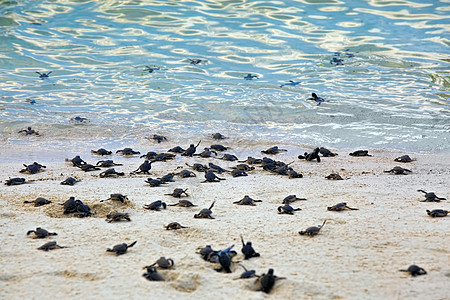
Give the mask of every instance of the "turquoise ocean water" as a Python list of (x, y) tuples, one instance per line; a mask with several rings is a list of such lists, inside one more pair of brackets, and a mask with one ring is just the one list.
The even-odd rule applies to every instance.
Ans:
[[(120, 1), (115, 0), (95, 1), (74, 0), (42, 1), (17, 1), (0, 1), (0, 135), (2, 143), (22, 144), (39, 143), (46, 147), (66, 147), (75, 142), (79, 145), (101, 145), (105, 143), (134, 144), (155, 133), (166, 135), (173, 142), (218, 132), (238, 139), (339, 148), (378, 148), (414, 151), (448, 152), (450, 148), (450, 1), (369, 0), (365, 1), (326, 0), (272, 1)], [(30, 125), (41, 133), (41, 137), (24, 137), (16, 132)], [(326, 100), (320, 105), (307, 99), (313, 91)], [(70, 119), (77, 116), (88, 118), (87, 124), (73, 124)], [(36, 72), (50, 72), (49, 77), (41, 79)], [(248, 73), (258, 77), (251, 80), (243, 79)], [(157, 68), (152, 72), (145, 71), (146, 66)], [(199, 64), (191, 64), (193, 59), (201, 59)]]

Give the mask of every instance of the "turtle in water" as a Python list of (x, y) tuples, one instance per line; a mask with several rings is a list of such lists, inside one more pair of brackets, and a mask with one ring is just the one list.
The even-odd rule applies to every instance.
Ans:
[(339, 174), (335, 173), (332, 173), (327, 176), (325, 178), (329, 180), (344, 180)]
[(295, 209), (291, 206), (287, 204), (283, 205), (285, 206), (279, 206), (277, 209), (279, 214), (288, 214), (293, 215), (294, 213), (294, 211), (301, 211), (301, 208), (297, 208)]
[(86, 172), (98, 170), (102, 170), (100, 168), (95, 166), (91, 164), (85, 164), (78, 167), (80, 168), (80, 169)]
[(154, 134), (152, 137), (153, 141), (154, 140), (158, 143), (160, 143), (164, 141), (168, 141), (167, 137), (160, 135)]
[(129, 245), (128, 245), (125, 243), (115, 245), (112, 249), (110, 248), (109, 248), (105, 251), (110, 252), (115, 252), (116, 255), (121, 255), (126, 253), (128, 248), (129, 248), (133, 247), (136, 243), (138, 241), (134, 241), (134, 242)]
[(210, 171), (205, 171), (205, 180), (201, 182), (203, 183), (208, 182), (220, 182), (221, 180), (225, 180), (225, 178), (221, 178), (217, 177), (213, 171), (209, 170)]
[(243, 238), (242, 235), (240, 236), (243, 247), (242, 247), (241, 251), (244, 255), (244, 260), (246, 260), (255, 257), (259, 257), (260, 255), (260, 254), (256, 252), (252, 246), (252, 242), (248, 241), (245, 243)]
[(215, 201), (213, 201), (210, 207), (207, 210), (206, 208), (201, 210), (199, 213), (194, 215), (194, 218), (206, 218), (213, 219), (215, 218), (211, 216), (212, 212), (211, 208), (212, 209), (215, 203)]
[(116, 222), (124, 220), (128, 221), (132, 221), (131, 220), (128, 213), (123, 213), (115, 212), (117, 213), (112, 213), (107, 215), (106, 217), (107, 217), (105, 221), (106, 221), (109, 223)]
[(412, 172), (411, 170), (407, 169), (397, 166), (389, 170), (383, 172), (388, 173), (392, 173), (396, 175), (407, 175), (407, 174)]
[(17, 132), (20, 133), (24, 133), (26, 135), (39, 135), (39, 133), (31, 128), (32, 127), (27, 127), (27, 129), (21, 130)]
[(180, 223), (176, 222), (173, 222), (169, 223), (169, 224), (165, 226), (166, 230), (176, 230), (184, 228), (188, 228), (189, 227), (182, 226)]
[(281, 88), (284, 86), (295, 86), (301, 83), (300, 81), (296, 81), (290, 80), (286, 83), (284, 83), (280, 85), (280, 89)]
[(116, 163), (112, 160), (101, 160), (97, 162), (96, 165), (97, 166), (105, 168), (107, 168), (115, 166), (121, 166), (124, 164), (120, 164)]
[(220, 159), (228, 161), (237, 161), (238, 159), (235, 155), (229, 154), (224, 154), (223, 157), (220, 158)]
[(226, 139), (226, 137), (220, 133), (215, 133), (210, 136), (214, 139), (220, 140), (223, 139)]
[(124, 156), (139, 155), (140, 153), (139, 151), (135, 151), (131, 148), (126, 148), (122, 149), (118, 150), (117, 149), (116, 154), (119, 153), (123, 155)]
[(421, 192), (425, 194), (425, 200), (420, 201), (423, 202), (440, 202), (442, 200), (446, 200), (446, 198), (437, 197), (435, 193), (433, 192), (426, 192), (423, 190), (419, 190), (417, 191)]
[(344, 60), (340, 58), (334, 57), (330, 60), (330, 64), (340, 65), (344, 65)]
[(35, 238), (44, 238), (48, 236), (54, 236), (58, 234), (53, 232), (48, 232), (48, 231), (40, 227), (37, 227), (36, 230), (30, 230), (27, 232), (27, 236), (33, 233), (35, 234)]
[(155, 267), (143, 267), (145, 268), (147, 272), (143, 274), (143, 277), (150, 281), (164, 281), (164, 278), (157, 272), (157, 268)]
[(244, 270), (244, 271), (238, 278), (234, 278), (235, 280), (240, 279), (246, 279), (254, 277), (258, 277), (258, 275), (256, 275), (256, 271), (254, 270), (249, 270), (244, 266), (240, 264), (240, 265)]
[(35, 208), (36, 207), (37, 207), (52, 203), (52, 202), (44, 198), (40, 197), (37, 198), (33, 201), (25, 201), (22, 203), (33, 203)]
[(309, 98), (307, 98), (307, 100), (311, 100), (316, 102), (318, 107), (320, 105), (321, 105), (322, 102), (325, 102), (325, 100), (317, 95), (316, 93), (312, 93), (311, 95), (313, 96)]
[(321, 147), (320, 146), (319, 151), (321, 155), (322, 153), (323, 157), (333, 157), (339, 155), (336, 153), (334, 153), (327, 149), (323, 147)]
[(174, 265), (174, 261), (170, 258), (166, 259), (165, 257), (160, 257), (157, 261), (149, 266), (147, 267), (152, 267), (156, 265), (160, 268), (165, 269), (171, 269)]
[(196, 177), (196, 174), (194, 172), (187, 170), (183, 170), (180, 172), (176, 174), (183, 178), (194, 177)]
[(156, 161), (154, 160), (150, 161), (146, 159), (136, 170), (131, 173), (134, 174), (140, 174), (138, 173), (150, 174), (150, 172), (152, 165), (150, 165)]
[(244, 75), (244, 79), (247, 80), (252, 80), (253, 78), (257, 79), (260, 78), (256, 75), (252, 75), (251, 73), (248, 73), (245, 77)]
[(58, 245), (56, 241), (52, 241), (48, 242), (36, 249), (40, 250), (47, 251), (60, 248), (67, 248), (66, 246), (62, 246)]
[(231, 173), (232, 178), (233, 177), (237, 177), (248, 176), (248, 174), (244, 171), (238, 169), (234, 169)]
[(283, 199), (282, 204), (284, 204), (289, 205), (289, 204), (294, 202), (297, 201), (305, 201), (308, 199), (304, 198), (299, 198), (295, 195), (289, 195)]
[(230, 268), (232, 262), (232, 258), (230, 255), (230, 251), (234, 246), (233, 244), (232, 246), (224, 250), (222, 250), (217, 253), (218, 257), (218, 261), (220, 265), (220, 268), (214, 269), (219, 272), (221, 271), (225, 271), (227, 273), (232, 273), (231, 269)]
[(75, 178), (73, 177), (69, 177), (67, 178), (59, 184), (64, 185), (70, 185), (72, 186), (77, 182), (79, 181)]
[(9, 179), (5, 181), (5, 185), (11, 186), (12, 185), (18, 185), (26, 183), (26, 179), (24, 178), (9, 178)]
[(279, 277), (274, 275), (274, 270), (271, 268), (269, 268), (267, 274), (263, 274), (255, 281), (260, 283), (260, 287), (258, 290), (263, 292), (266, 293), (270, 293), (274, 285), (276, 280), (285, 279), (284, 277)]
[(152, 187), (157, 187), (161, 185), (161, 184), (165, 184), (167, 183), (160, 180), (151, 178), (152, 177), (150, 177), (145, 180), (146, 184), (147, 183)]
[(373, 155), (368, 154), (368, 150), (357, 150), (351, 153), (348, 154), (351, 156), (357, 156), (355, 157), (364, 156), (371, 156)]
[(195, 65), (202, 63), (200, 62), (205, 62), (205, 60), (199, 59), (194, 58), (194, 59), (189, 58), (188, 61), (189, 59), (190, 64)]
[(110, 168), (106, 170), (105, 171), (100, 173), (99, 176), (101, 178), (110, 177), (114, 177), (123, 176), (126, 174), (123, 172), (116, 172), (114, 168)]
[(112, 153), (112, 152), (107, 150), (103, 148), (101, 148), (97, 150), (91, 150), (91, 153), (94, 154), (102, 156), (107, 155), (111, 155)]
[(247, 165), (248, 164), (239, 164), (233, 167), (231, 167), (232, 169), (244, 171), (251, 171), (255, 169), (255, 167)]
[(36, 100), (29, 98), (28, 98), (24, 101), (31, 104), (36, 104)]
[(427, 214), (432, 217), (434, 218), (435, 217), (443, 217), (447, 216), (448, 213), (449, 215), (449, 211), (441, 209), (437, 209), (430, 211), (431, 210), (426, 210)]
[(168, 152), (179, 153), (180, 153), (180, 154), (185, 152), (186, 150), (180, 147), (181, 146), (177, 146), (175, 147), (174, 147), (168, 150)]
[(409, 155), (405, 155), (398, 157), (394, 159), (395, 162), (399, 162), (406, 163), (411, 162), (416, 159), (412, 159)]
[(325, 225), (326, 221), (325, 219), (323, 223), (321, 224), (323, 225), (314, 226), (310, 227), (303, 231), (299, 231), (299, 234), (302, 235), (308, 235), (312, 237), (313, 236), (317, 235), (323, 227)]
[(88, 119), (83, 117), (77, 116), (75, 117), (70, 119), (70, 122), (74, 124), (83, 124), (87, 123)]
[(166, 203), (161, 201), (160, 199), (149, 204), (144, 205), (144, 207), (143, 208), (156, 211), (160, 211), (161, 209), (161, 207), (165, 209), (167, 208), (167, 204)]
[(200, 140), (197, 145), (191, 144), (190, 145), (186, 150), (185, 152), (180, 155), (184, 156), (187, 156), (192, 157), (195, 153), (198, 146), (200, 145), (201, 141), (202, 140)]
[(42, 72), (43, 73), (39, 72), (36, 71), (35, 73), (37, 73), (41, 79), (48, 78), (49, 76), (52, 72), (53, 71), (46, 72), (48, 73)]
[(342, 202), (330, 207), (327, 207), (327, 210), (330, 211), (342, 211), (347, 209), (350, 210), (359, 210), (356, 208), (352, 208), (348, 206), (347, 205), (345, 202)]
[(255, 200), (250, 197), (247, 195), (245, 195), (241, 200), (233, 202), (233, 204), (244, 205), (256, 206), (255, 203), (256, 202), (262, 202), (262, 200)]
[(404, 272), (409, 272), (411, 276), (416, 277), (414, 276), (424, 275), (428, 273), (422, 268), (416, 265), (411, 265), (407, 268), (409, 269), (404, 269), (398, 270)]
[(69, 161), (72, 162), (73, 166), (75, 167), (79, 167), (87, 163), (78, 155), (76, 156)]
[(114, 201), (118, 201), (122, 203), (124, 203), (129, 200), (127, 196), (119, 193), (114, 193), (116, 194), (110, 194), (110, 197), (108, 199), (102, 200), (99, 202), (103, 202), (111, 200)]
[(190, 196), (185, 192), (189, 189), (185, 188), (187, 189), (175, 188), (177, 189), (174, 189), (172, 193), (168, 194), (164, 194), (167, 195), (177, 198), (181, 198), (183, 194), (187, 197)]
[(287, 150), (285, 149), (281, 149), (277, 147), (279, 146), (275, 146), (270, 148), (269, 148), (265, 150), (262, 150), (261, 153), (266, 154), (274, 155), (279, 153), (282, 152), (287, 152)]
[(145, 69), (143, 71), (150, 73), (153, 73), (155, 71), (160, 70), (160, 67), (152, 66), (154, 67), (146, 66), (145, 65)]
[(26, 168), (19, 171), (20, 173), (24, 173), (35, 174), (41, 171), (41, 169), (45, 168), (47, 167), (36, 162), (32, 162), (34, 163), (29, 165), (24, 164), (22, 165)]

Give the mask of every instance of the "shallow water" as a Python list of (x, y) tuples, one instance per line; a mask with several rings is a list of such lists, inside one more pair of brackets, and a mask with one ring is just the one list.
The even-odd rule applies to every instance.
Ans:
[[(450, 150), (449, 1), (443, 1), (313, 1), (57, 1), (0, 1), (0, 131), (2, 142), (23, 143), (25, 138), (16, 132), (29, 125), (39, 131), (46, 147), (60, 147), (77, 139), (90, 144), (107, 140), (137, 142), (154, 133), (164, 134), (176, 141), (180, 136), (187, 139), (216, 132), (246, 140), (263, 140), (289, 144), (318, 145), (337, 148), (365, 147), (438, 152)], [(89, 119), (88, 124), (74, 125), (69, 119), (78, 115)], [(313, 91), (326, 100), (320, 105), (307, 99)], [(48, 78), (40, 79), (36, 72), (52, 72)], [(243, 80), (248, 73), (258, 75), (257, 79)], [(161, 68), (151, 73), (144, 71), (146, 66)], [(41, 138), (26, 138), (25, 143), (33, 143)], [(199, 64), (191, 64), (189, 59), (202, 59)], [(294, 85), (283, 85), (290, 80), (300, 83)], [(27, 103), (26, 99), (34, 99), (36, 104)]]

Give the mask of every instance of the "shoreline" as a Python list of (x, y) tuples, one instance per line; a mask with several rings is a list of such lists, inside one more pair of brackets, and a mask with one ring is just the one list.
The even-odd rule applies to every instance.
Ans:
[[(118, 298), (124, 296), (165, 298), (172, 299), (200, 297), (262, 299), (262, 292), (254, 292), (254, 279), (232, 280), (244, 270), (237, 264), (232, 265), (233, 274), (219, 273), (213, 270), (215, 265), (204, 261), (195, 253), (197, 248), (209, 244), (215, 249), (223, 249), (233, 244), (238, 254), (234, 261), (242, 261), (240, 235), (251, 242), (261, 257), (242, 262), (247, 268), (256, 270), (257, 274), (266, 273), (268, 268), (274, 268), (276, 275), (287, 278), (277, 282), (270, 295), (273, 299), (293, 299), (299, 295), (306, 299), (393, 299), (416, 298), (444, 299), (449, 294), (448, 281), (450, 271), (448, 262), (450, 237), (445, 233), (450, 217), (432, 218), (426, 214), (425, 209), (450, 209), (448, 201), (437, 203), (421, 203), (423, 195), (415, 190), (423, 189), (449, 199), (445, 185), (450, 181), (450, 155), (409, 153), (416, 161), (404, 164), (394, 162), (393, 158), (407, 153), (371, 150), (373, 157), (352, 157), (340, 149), (338, 157), (322, 158), (322, 163), (308, 162), (295, 158), (299, 153), (292, 151), (270, 157), (287, 163), (293, 161), (293, 168), (303, 174), (304, 178), (292, 179), (258, 170), (248, 172), (250, 176), (234, 178), (223, 174), (226, 180), (219, 183), (200, 183), (204, 176), (196, 171), (198, 177), (179, 179), (163, 187), (151, 187), (143, 181), (148, 177), (159, 177), (176, 170), (187, 162), (215, 163), (227, 169), (237, 164), (216, 159), (187, 158), (179, 156), (173, 161), (154, 163), (150, 176), (142, 175), (128, 176), (144, 160), (135, 156), (128, 158), (117, 155), (103, 158), (89, 154), (90, 148), (78, 154), (89, 163), (104, 159), (111, 159), (124, 165), (115, 169), (126, 173), (125, 178), (98, 178), (99, 171), (85, 173), (60, 160), (60, 154), (41, 161), (35, 149), (23, 149), (16, 162), (0, 163), (3, 183), (8, 177), (24, 177), (36, 180), (32, 183), (18, 186), (2, 186), (0, 201), (3, 271), (0, 275), (1, 297), (12, 299), (26, 298), (39, 299), (35, 292), (39, 289), (43, 296), (82, 297), (90, 299), (98, 297)], [(156, 200), (175, 203), (178, 199), (162, 195), (178, 188), (188, 188), (188, 199), (199, 206), (194, 208), (170, 207), (159, 212), (144, 210), (142, 206)], [(173, 258), (176, 269), (160, 272), (168, 281), (163, 283), (151, 282), (142, 277), (144, 267), (162, 256)], [(90, 206), (98, 214), (88, 218), (65, 217), (59, 204), (63, 202), (73, 195)], [(276, 210), (282, 199), (292, 193), (309, 200), (295, 202), (291, 206), (303, 208), (293, 215), (279, 215)], [(46, 171), (31, 175), (18, 174), (23, 162), (31, 163), (34, 159), (47, 165)], [(130, 212), (131, 222), (107, 223), (103, 217), (111, 210)], [(59, 236), (43, 239), (31, 239), (24, 234), (37, 226), (57, 232)], [(118, 243), (130, 243), (135, 240), (139, 242), (125, 254), (117, 257), (104, 251)], [(328, 220), (320, 234), (312, 238), (298, 235), (298, 231), (323, 223), (324, 218)], [(213, 211), (214, 220), (194, 219), (193, 214), (210, 205), (212, 201), (216, 201)], [(416, 263), (429, 273), (415, 278), (398, 271)], [(100, 201), (113, 193), (123, 193), (130, 199), (128, 205)], [(49, 240), (70, 248), (43, 252), (35, 249)], [(343, 201), (359, 211), (330, 212), (325, 208)], [(245, 196), (264, 200), (254, 206), (239, 206), (231, 203)], [(393, 175), (383, 172), (397, 165), (413, 170), (410, 175)], [(37, 208), (22, 202), (45, 196), (52, 204)], [(268, 148), (265, 143), (255, 143), (248, 150), (255, 157), (264, 157), (259, 151)], [(82, 181), (73, 186), (63, 186), (58, 183), (68, 176), (78, 176)], [(188, 228), (169, 232), (162, 227), (175, 220)], [(348, 180), (328, 181), (323, 177), (335, 171)], [(232, 139), (215, 142), (239, 148)], [(171, 145), (152, 144), (166, 151)]]

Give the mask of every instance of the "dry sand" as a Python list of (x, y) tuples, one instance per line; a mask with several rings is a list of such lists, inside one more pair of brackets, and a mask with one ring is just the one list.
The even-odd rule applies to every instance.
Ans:
[[(422, 203), (423, 196), (417, 189), (433, 191), (439, 196), (450, 199), (450, 157), (446, 155), (409, 154), (418, 160), (407, 164), (394, 163), (393, 159), (403, 153), (371, 150), (373, 157), (350, 157), (347, 150), (338, 150), (339, 157), (323, 158), (321, 163), (297, 160), (300, 148), (290, 147), (289, 152), (270, 157), (286, 162), (295, 161), (291, 166), (305, 175), (300, 179), (292, 179), (258, 170), (249, 172), (250, 176), (235, 178), (223, 174), (226, 180), (219, 183), (200, 183), (204, 177), (199, 172), (196, 178), (181, 178), (163, 187), (151, 187), (144, 182), (145, 175), (116, 178), (98, 178), (99, 171), (86, 173), (61, 160), (59, 155), (41, 161), (32, 149), (22, 149), (14, 162), (1, 159), (0, 168), (3, 182), (9, 177), (26, 177), (32, 183), (16, 186), (2, 185), (0, 189), (0, 261), (0, 299), (42, 299), (50, 297), (69, 299), (117, 299), (121, 298), (180, 299), (208, 298), (225, 299), (450, 299), (450, 217), (432, 218), (426, 214), (425, 209), (450, 209), (449, 200), (438, 203)], [(219, 250), (234, 244), (239, 254), (234, 260), (242, 260), (240, 238), (241, 233), (262, 256), (243, 262), (244, 266), (261, 274), (274, 267), (275, 274), (287, 278), (278, 281), (269, 296), (255, 290), (254, 279), (234, 280), (243, 270), (238, 264), (233, 264), (233, 274), (218, 273), (214, 269), (215, 265), (202, 260), (196, 252), (197, 248), (208, 244)], [(170, 207), (159, 212), (142, 209), (143, 205), (156, 200), (175, 203), (177, 199), (163, 195), (178, 187), (188, 188), (189, 200), (199, 206), (194, 208)], [(174, 162), (155, 162), (151, 177), (158, 177), (186, 167), (185, 162), (212, 162), (228, 168), (236, 164), (215, 159), (186, 158), (178, 156)], [(142, 277), (144, 267), (162, 256), (173, 258), (176, 269), (161, 272), (167, 282), (151, 282)], [(73, 195), (90, 206), (96, 213), (94, 217), (82, 218), (64, 216), (60, 204)], [(277, 209), (284, 197), (291, 194), (309, 199), (291, 205), (303, 209), (292, 215), (277, 215)], [(125, 165), (115, 169), (129, 174), (143, 161), (137, 157), (127, 158), (113, 154), (112, 159)], [(33, 175), (20, 175), (21, 161), (29, 163), (36, 160), (47, 165), (46, 171)], [(130, 213), (132, 222), (107, 223), (104, 216), (111, 211), (121, 211)], [(45, 239), (33, 239), (26, 236), (26, 231), (40, 226), (59, 235)], [(135, 240), (137, 244), (124, 255), (118, 256), (104, 251), (108, 248), (123, 242), (130, 243)], [(298, 231), (322, 223), (326, 218), (327, 223), (319, 235), (312, 238), (298, 235)], [(414, 278), (398, 270), (416, 264), (426, 269), (429, 274)], [(213, 211), (214, 220), (192, 218), (200, 209), (208, 207), (215, 200)], [(255, 206), (239, 206), (232, 203), (245, 195), (264, 200)], [(125, 204), (99, 201), (108, 197), (112, 193), (128, 194), (129, 202)], [(44, 252), (35, 249), (51, 239), (68, 248)], [(359, 211), (327, 212), (327, 207), (344, 201)], [(22, 202), (44, 196), (54, 203), (37, 208)], [(393, 175), (382, 172), (398, 165), (413, 170), (411, 175)], [(162, 227), (174, 220), (190, 228), (170, 232)], [(58, 183), (69, 176), (77, 176), (82, 181), (73, 186), (63, 186)], [(78, 154), (90, 163), (101, 160), (87, 150)], [(323, 177), (335, 171), (347, 179), (341, 181), (329, 181)], [(255, 157), (263, 157), (258, 153), (268, 145), (259, 145), (248, 151)], [(11, 148), (3, 151), (10, 154), (15, 149)]]

